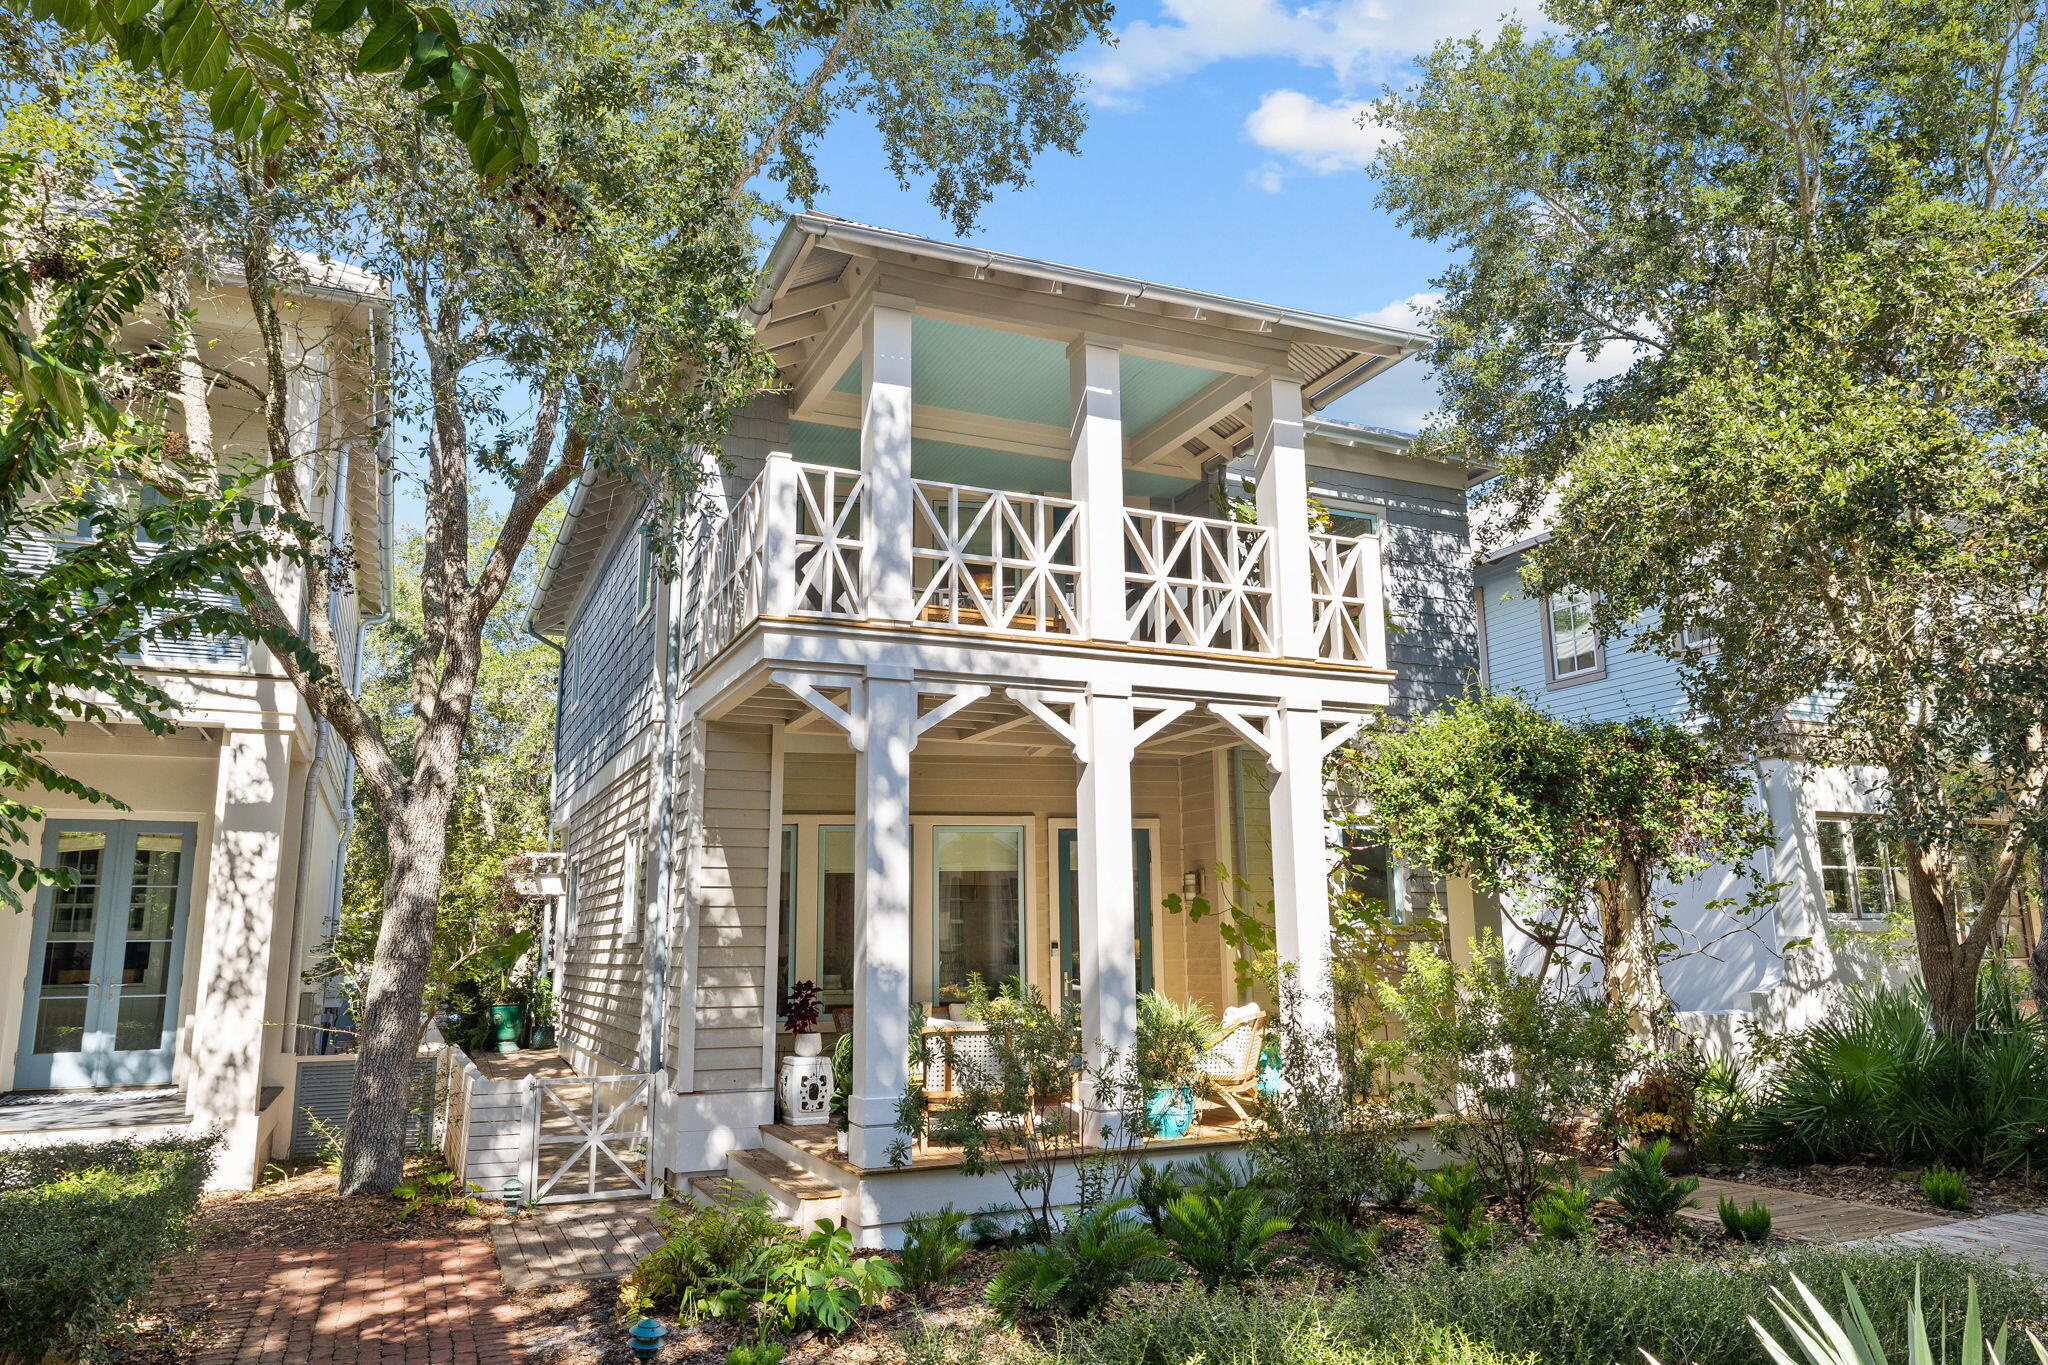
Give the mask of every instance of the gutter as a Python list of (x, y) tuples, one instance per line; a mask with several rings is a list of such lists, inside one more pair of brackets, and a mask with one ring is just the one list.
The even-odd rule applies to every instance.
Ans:
[[(559, 570), (565, 542), (588, 501), (591, 485), (586, 469), (580, 473), (573, 493), (538, 579), (525, 617), (521, 623), (521, 628), (536, 638), (547, 639), (534, 624), (535, 613), (552, 588), (555, 576)], [(547, 640), (558, 649), (562, 647)]]

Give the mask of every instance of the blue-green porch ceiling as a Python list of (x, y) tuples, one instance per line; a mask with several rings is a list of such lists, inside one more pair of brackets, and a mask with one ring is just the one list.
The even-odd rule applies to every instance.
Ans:
[[(1059, 341), (920, 315), (914, 319), (912, 345), (914, 401), (920, 405), (1063, 427), (1069, 423), (1069, 370), (1065, 345)], [(1221, 376), (1221, 371), (1126, 354), (1121, 359), (1124, 422), (1127, 432), (1139, 432), (1184, 400)], [(861, 367), (857, 357), (834, 387), (839, 393), (858, 393)]]
[[(934, 481), (1065, 496), (1070, 493), (1070, 467), (1067, 461), (913, 438), (913, 471), (917, 477)], [(793, 421), (789, 427), (789, 450), (799, 461), (851, 469), (859, 467), (859, 434), (854, 428)], [(1126, 469), (1125, 484), (1128, 494), (1172, 499), (1192, 486), (1195, 480)]]

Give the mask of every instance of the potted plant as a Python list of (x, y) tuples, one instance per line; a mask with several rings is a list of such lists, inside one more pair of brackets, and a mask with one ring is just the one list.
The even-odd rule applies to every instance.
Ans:
[(1660, 1139), (1668, 1142), (1663, 1165), (1669, 1173), (1683, 1173), (1691, 1168), (1694, 1130), (1694, 1087), (1686, 1078), (1662, 1066), (1649, 1071), (1624, 1088), (1616, 1104), (1615, 1123), (1622, 1148), (1631, 1151), (1645, 1150)]
[(528, 1044), (531, 1048), (545, 1050), (556, 1046), (555, 1000), (551, 978), (544, 974), (536, 974), (531, 977), (527, 992)]
[(517, 976), (517, 968), (531, 946), (534, 934), (529, 930), (523, 930), (493, 945), (478, 956), (476, 976), (482, 996), (488, 1003), (487, 1013), (490, 1023), (491, 1046), (501, 1054), (520, 1050), (526, 1019), (524, 982)]
[(1176, 1002), (1156, 991), (1139, 996), (1137, 1008), (1136, 1069), (1141, 1084), (1146, 1087), (1146, 1110), (1153, 1137), (1182, 1138), (1193, 1127), (1198, 1095), (1204, 1083), (1200, 1063), (1218, 1026), (1203, 1007), (1194, 1002)]
[(829, 1120), (836, 1131), (836, 1149), (843, 1155), (849, 1151), (850, 1109), (850, 1097), (852, 1082), (854, 1041), (851, 1032), (840, 1034), (835, 1046), (832, 1058), (832, 1090), (829, 1108)]
[(814, 1032), (820, 1015), (821, 991), (814, 981), (804, 980), (793, 984), (783, 1004), (784, 1026), (793, 1037), (796, 1054), (801, 1057), (817, 1057), (822, 1051), (822, 1039)]

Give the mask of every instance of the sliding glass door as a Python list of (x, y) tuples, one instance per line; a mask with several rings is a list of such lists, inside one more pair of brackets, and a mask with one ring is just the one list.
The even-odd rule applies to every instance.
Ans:
[(46, 857), (71, 875), (71, 886), (45, 888), (38, 897), (31, 944), (24, 1022), (14, 1084), (25, 1089), (166, 1083), (171, 1079), (195, 831), (192, 825), (110, 821), (57, 821), (47, 827)]

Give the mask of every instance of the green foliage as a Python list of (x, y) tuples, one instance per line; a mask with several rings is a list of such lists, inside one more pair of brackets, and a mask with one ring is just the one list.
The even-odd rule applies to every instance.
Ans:
[(1137, 999), (1137, 1026), (1134, 1059), (1137, 1081), (1149, 1094), (1156, 1089), (1200, 1088), (1203, 1076), (1198, 1065), (1217, 1029), (1217, 1021), (1207, 1008), (1196, 1001), (1177, 1002), (1156, 991), (1142, 993)]
[(1948, 1164), (1967, 1171), (2004, 1169), (2048, 1153), (2048, 1036), (2039, 1019), (2022, 1012), (2014, 985), (2001, 974), (1987, 973), (1979, 988), (1976, 1027), (1965, 1037), (1933, 1027), (1924, 991), (1916, 986), (1860, 992), (1838, 1012), (1785, 1041), (1779, 1063), (1762, 1086), (1740, 1133), (1772, 1159), (1794, 1164), (1854, 1162), (1872, 1155), (1891, 1163)]
[(70, 1143), (0, 1152), (0, 1359), (110, 1360), (143, 1295), (167, 1260), (190, 1244), (190, 1221), (215, 1158), (215, 1139), (174, 1137), (143, 1142)]
[(1310, 1252), (1333, 1268), (1350, 1275), (1362, 1276), (1379, 1270), (1384, 1227), (1361, 1228), (1355, 1224), (1330, 1220), (1318, 1220), (1304, 1226)]
[(1155, 1234), (1162, 1232), (1166, 1207), (1189, 1188), (1181, 1168), (1167, 1164), (1143, 1163), (1135, 1170), (1131, 1188), (1133, 1201)]
[(1486, 1214), (1484, 1187), (1477, 1167), (1467, 1162), (1449, 1164), (1424, 1174), (1421, 1203), (1436, 1219), (1439, 1245), (1446, 1263), (1456, 1268), (1487, 1252), (1504, 1237), (1504, 1229)]
[(1412, 948), (1403, 978), (1380, 989), (1381, 1000), (1405, 1027), (1405, 1050), (1420, 1102), (1440, 1115), (1433, 1135), (1450, 1151), (1471, 1162), (1517, 1211), (1524, 1210), (1542, 1184), (1546, 1150), (1562, 1147), (1567, 1126), (1586, 1112), (1604, 1109), (1627, 1066), (1628, 1023), (1617, 1010), (1509, 967), (1499, 938), (1489, 932), (1474, 943), (1471, 961), (1462, 970), (1423, 944)]
[(1919, 1181), (1923, 1197), (1938, 1208), (1955, 1211), (1966, 1211), (1971, 1207), (1972, 1199), (1967, 1180), (1962, 1173), (1947, 1167), (1937, 1166), (1924, 1170)]
[(1420, 1178), (1415, 1162), (1398, 1147), (1390, 1147), (1379, 1159), (1370, 1180), (1379, 1206), (1391, 1211), (1401, 1211), (1412, 1207)]
[[(1667, 1007), (1653, 967), (1659, 959), (1691, 945), (1677, 943), (1665, 908), (1648, 901), (1648, 888), (1660, 881), (1679, 881), (1715, 863), (1741, 864), (1769, 839), (1768, 823), (1747, 801), (1753, 774), (1688, 727), (1661, 720), (1565, 721), (1514, 695), (1478, 693), (1457, 699), (1403, 728), (1380, 731), (1360, 751), (1355, 770), (1358, 790), (1389, 843), (1407, 860), (1525, 901), (1535, 887), (1541, 904), (1520, 926), (1545, 951), (1541, 974), (1597, 943), (1611, 999), (1644, 1017), (1659, 1017)], [(1773, 893), (1759, 888), (1747, 912), (1761, 914)]]
[(1172, 1200), (1164, 1214), (1163, 1235), (1208, 1290), (1241, 1284), (1268, 1271), (1281, 1254), (1273, 1239), (1295, 1226), (1291, 1220), (1274, 1213), (1264, 1193), (1249, 1186), (1216, 1193), (1189, 1191)]
[[(1844, 1280), (1846, 1322), (1826, 1306), (1805, 1283), (1794, 1277), (1792, 1284), (1799, 1297), (1798, 1304), (1774, 1285), (1771, 1291), (1773, 1308), (1798, 1347), (1799, 1358), (1759, 1321), (1751, 1325), (1774, 1359), (1792, 1365), (1800, 1358), (1808, 1365), (1869, 1365), (1889, 1359), (1882, 1339), (1852, 1281)], [(1984, 1340), (1978, 1297), (1973, 1284), (1967, 1293), (1960, 1340), (1952, 1353), (1944, 1332), (1938, 1350), (1931, 1339), (1917, 1286), (1909, 1314), (1907, 1365), (1943, 1365), (1952, 1360), (1964, 1365), (1999, 1365), (2006, 1359), (2006, 1333), (2001, 1330), (1995, 1343)], [(2048, 1353), (2036, 1338), (2034, 1345), (2041, 1359), (2048, 1360)]]
[(1668, 1232), (1679, 1210), (1698, 1206), (1694, 1196), (1700, 1182), (1697, 1176), (1673, 1177), (1665, 1172), (1664, 1163), (1670, 1147), (1669, 1139), (1659, 1138), (1646, 1144), (1634, 1144), (1621, 1150), (1612, 1169), (1593, 1183), (1595, 1197), (1612, 1198), (1620, 1208), (1624, 1222), (1635, 1231)]
[(948, 1205), (939, 1210), (916, 1214), (906, 1220), (904, 1243), (899, 1261), (899, 1269), (904, 1287), (914, 1294), (921, 1294), (930, 1288), (952, 1283), (961, 1262), (973, 1248), (973, 1242), (962, 1233), (970, 1217)]
[(780, 1310), (782, 1325), (791, 1330), (816, 1330), (836, 1335), (853, 1326), (859, 1309), (878, 1302), (902, 1281), (888, 1259), (878, 1256), (857, 1257), (853, 1253), (851, 1230), (820, 1220), (817, 1227), (799, 1241), (793, 1253), (780, 1261), (770, 1279), (766, 1301)]
[(1099, 1312), (1117, 1291), (1133, 1283), (1171, 1278), (1178, 1269), (1160, 1238), (1127, 1216), (1129, 1201), (1114, 1201), (1075, 1215), (1047, 1241), (1012, 1252), (989, 1284), (986, 1295), (999, 1320), (1007, 1324), (1029, 1323), (1051, 1317), (1085, 1317)]
[(1772, 1223), (1772, 1216), (1768, 1206), (1753, 1198), (1746, 1207), (1738, 1205), (1731, 1196), (1722, 1195), (1718, 1204), (1719, 1219), (1728, 1235), (1738, 1241), (1760, 1244), (1768, 1241)]
[(1385, 1075), (1398, 1046), (1385, 1041), (1384, 1019), (1367, 993), (1339, 973), (1333, 991), (1328, 1025), (1309, 1026), (1293, 979), (1284, 976), (1279, 983), (1279, 1006), (1269, 1037), (1278, 1045), (1280, 1082), (1273, 1093), (1260, 1096), (1245, 1148), (1258, 1177), (1282, 1199), (1297, 1222), (1357, 1219), (1379, 1191), (1403, 1116), (1387, 1096)]
[[(1556, 8), (1540, 29), (1509, 23), (1494, 39), (1445, 44), (1423, 61), (1420, 81), (1377, 105), (1382, 202), (1459, 262), (1439, 279), (1436, 362), (1452, 424), (1434, 433), (1438, 450), (1478, 457), (1502, 473), (1494, 501), (1501, 535), (1514, 537), (1540, 510), (1548, 538), (1528, 556), (1534, 593), (1569, 585), (1595, 594), (1597, 627), (1677, 663), (1692, 713), (1735, 748), (1768, 753), (1787, 715), (1822, 696), (1833, 720), (1799, 742), (1806, 762), (1882, 766), (1919, 921), (1916, 941), (1943, 1031), (1968, 1031), (1970, 981), (2008, 911), (2020, 849), (2048, 825), (2038, 719), (2048, 708), (2048, 540), (2040, 532), (2048, 485), (2038, 377), (2048, 356), (2048, 322), (2035, 307), (2048, 139), (2039, 10), (1942, 0), (1923, 6), (1793, 4), (1764, 22), (1735, 2), (1660, 3)], [(1583, 386), (1568, 371), (1591, 355), (1611, 374)], [(1982, 895), (1952, 873), (1983, 854)]]
[(1168, 893), (1160, 902), (1167, 913), (1185, 915), (1190, 925), (1217, 916), (1216, 934), (1229, 952), (1239, 997), (1247, 996), (1256, 986), (1267, 963), (1271, 962), (1277, 946), (1271, 902), (1252, 901), (1253, 885), (1220, 862), (1211, 871), (1220, 889), (1220, 900), (1197, 894)]
[(476, 1207), (474, 1196), (482, 1192), (480, 1186), (463, 1183), (453, 1171), (437, 1161), (432, 1168), (403, 1180), (393, 1187), (392, 1195), (401, 1201), (406, 1218), (415, 1218), (440, 1210), (457, 1210), (466, 1215), (474, 1214)]
[(1551, 1185), (1541, 1192), (1531, 1204), (1529, 1212), (1530, 1223), (1540, 1240), (1547, 1242), (1570, 1242), (1590, 1237), (1595, 1229), (1590, 1210), (1595, 1197), (1591, 1188), (1575, 1183)]
[(780, 1343), (759, 1342), (755, 1343), (738, 1343), (728, 1348), (723, 1365), (780, 1365), (787, 1353), (787, 1347)]

